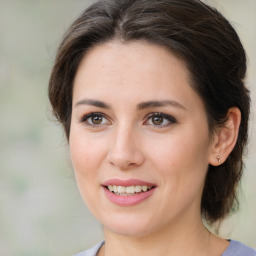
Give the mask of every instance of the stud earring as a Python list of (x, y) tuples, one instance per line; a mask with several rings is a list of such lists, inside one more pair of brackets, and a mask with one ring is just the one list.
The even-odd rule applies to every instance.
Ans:
[(222, 163), (221, 162), (219, 154), (217, 157), (218, 163)]

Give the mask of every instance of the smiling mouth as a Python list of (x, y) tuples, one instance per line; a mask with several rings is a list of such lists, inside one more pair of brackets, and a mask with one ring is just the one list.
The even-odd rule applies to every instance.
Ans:
[(149, 191), (155, 187), (152, 186), (148, 186), (144, 185), (142, 186), (138, 185), (132, 186), (121, 186), (113, 185), (109, 185), (105, 187), (111, 192), (116, 195), (125, 196), (131, 196), (142, 193)]

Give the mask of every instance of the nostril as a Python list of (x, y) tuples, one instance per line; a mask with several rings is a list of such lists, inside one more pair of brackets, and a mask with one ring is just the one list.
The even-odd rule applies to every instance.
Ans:
[(120, 169), (125, 170), (139, 166), (144, 162), (144, 158), (142, 154), (141, 155), (135, 152), (132, 156), (132, 154), (130, 155), (123, 153), (116, 155), (112, 155), (110, 154), (107, 159), (109, 163), (113, 166), (117, 167)]
[(134, 139), (125, 132), (124, 132), (119, 136), (117, 136), (113, 142), (112, 146), (111, 146), (107, 155), (107, 159), (110, 164), (119, 168), (124, 170), (132, 168), (141, 165), (144, 161), (144, 157), (142, 152), (141, 147), (139, 147)]

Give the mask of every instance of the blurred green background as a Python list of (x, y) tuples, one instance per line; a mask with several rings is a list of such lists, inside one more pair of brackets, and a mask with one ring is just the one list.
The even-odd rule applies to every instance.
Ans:
[[(24, 0), (0, 0), (0, 256), (38, 256), (71, 255), (76, 252), (86, 249), (102, 239), (102, 228), (94, 219), (84, 205), (77, 189), (69, 157), (68, 149), (64, 134), (60, 126), (53, 120), (47, 96), (47, 89), (49, 76), (58, 44), (65, 30), (78, 14), (93, 1), (49, 0), (40, 1)], [(228, 18), (237, 30), (246, 49), (249, 62), (247, 83), (252, 92), (253, 109), (250, 130), (250, 141), (248, 155), (246, 159), (246, 167), (240, 196), (241, 208), (239, 212), (230, 218), (222, 225), (221, 234), (226, 237), (239, 240), (251, 246), (256, 248), (256, 154), (255, 119), (254, 115), (256, 100), (256, 0), (216, 0), (206, 2), (216, 7)]]

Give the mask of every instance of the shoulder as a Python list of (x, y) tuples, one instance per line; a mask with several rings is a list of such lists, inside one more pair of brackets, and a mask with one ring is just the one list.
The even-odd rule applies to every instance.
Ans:
[(231, 240), (229, 246), (223, 254), (222, 256), (256, 256), (256, 250), (253, 249), (247, 246), (240, 242), (233, 240)]
[(97, 256), (97, 254), (99, 250), (104, 243), (104, 241), (101, 241), (101, 242), (97, 244), (91, 248), (87, 250), (74, 255), (72, 256)]
[[(253, 249), (247, 246), (240, 242), (233, 240), (231, 240), (229, 246), (223, 254), (222, 256), (256, 256), (256, 250)], [(72, 256), (97, 256), (97, 253), (101, 247), (104, 243), (104, 241), (101, 241), (101, 242), (97, 244), (93, 247), (87, 250), (74, 255)]]

